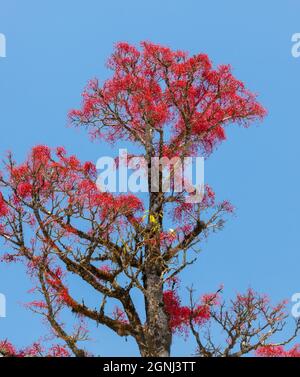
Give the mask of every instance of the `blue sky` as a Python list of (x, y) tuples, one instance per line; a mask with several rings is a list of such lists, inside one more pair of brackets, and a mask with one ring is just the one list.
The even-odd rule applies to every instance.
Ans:
[[(183, 284), (188, 285), (193, 281), (200, 294), (214, 290), (223, 282), (228, 297), (251, 286), (261, 292), (267, 293), (276, 301), (300, 291), (299, 218), (300, 201), (299, 154), (300, 59), (291, 56), (291, 35), (300, 31), (300, 4), (298, 0), (272, 1), (249, 1), (229, 0), (225, 1), (173, 0), (144, 2), (135, 0), (102, 2), (95, 0), (78, 1), (0, 0), (0, 32), (5, 34), (7, 41), (7, 57), (0, 60), (0, 155), (4, 157), (6, 150), (13, 150), (18, 159), (23, 160), (30, 147), (38, 143), (54, 146), (61, 145), (85, 160), (95, 160), (110, 150), (101, 143), (90, 143), (86, 133), (66, 127), (66, 114), (69, 109), (78, 106), (81, 92), (88, 79), (96, 76), (103, 81), (109, 74), (105, 62), (117, 40), (135, 43), (147, 40), (196, 53), (201, 52), (207, 53), (215, 64), (230, 63), (236, 76), (252, 90), (259, 93), (259, 98), (270, 114), (262, 124), (245, 129), (233, 126), (228, 132), (228, 139), (206, 163), (206, 180), (215, 190), (219, 199), (229, 199), (237, 208), (236, 215), (230, 219), (223, 231), (209, 237), (202, 247), (203, 251), (196, 265), (182, 275)], [(28, 344), (46, 331), (39, 319), (23, 308), (21, 303), (27, 300), (26, 292), (31, 286), (21, 267), (0, 265), (0, 291), (7, 296), (7, 319), (0, 318), (0, 338), (9, 338), (18, 345)], [(125, 342), (101, 326), (93, 335), (92, 349), (100, 355), (137, 355), (137, 350), (133, 342)], [(194, 350), (194, 343), (176, 337), (173, 349), (173, 355), (190, 355)]]

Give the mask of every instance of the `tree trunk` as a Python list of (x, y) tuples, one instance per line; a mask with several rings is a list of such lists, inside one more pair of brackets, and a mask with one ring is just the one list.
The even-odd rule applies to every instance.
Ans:
[[(145, 300), (146, 322), (142, 341), (138, 341), (141, 354), (144, 357), (169, 357), (171, 348), (172, 338), (172, 333), (169, 324), (169, 317), (164, 308), (163, 287), (163, 276), (164, 264), (161, 257), (160, 244), (160, 232), (162, 228), (163, 217), (162, 200), (163, 196), (162, 187), (162, 171), (159, 169), (159, 174), (158, 185), (154, 191), (152, 191), (152, 162), (151, 158), (155, 155), (153, 147), (152, 133), (148, 129), (148, 144), (146, 151), (148, 171), (149, 207), (148, 230), (149, 240), (153, 240), (155, 245), (147, 245), (145, 249), (147, 261), (144, 268), (143, 275), (143, 280), (145, 292)], [(155, 217), (155, 224), (151, 223), (150, 215)]]
[(146, 314), (146, 325), (144, 343), (139, 345), (141, 354), (144, 357), (169, 357), (172, 340), (172, 333), (169, 326), (169, 318), (164, 309), (163, 290), (163, 286), (161, 276), (161, 269), (159, 265), (151, 265), (146, 268), (144, 275), (144, 285), (146, 292), (145, 300)]

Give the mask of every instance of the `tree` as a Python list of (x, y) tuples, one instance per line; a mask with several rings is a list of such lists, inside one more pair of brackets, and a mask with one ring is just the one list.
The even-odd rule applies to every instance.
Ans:
[[(78, 127), (86, 127), (93, 138), (112, 143), (122, 140), (132, 143), (146, 160), (149, 190), (147, 203), (131, 193), (117, 195), (99, 190), (96, 183), (97, 173), (95, 165), (90, 162), (81, 163), (75, 156), (69, 156), (63, 147), (52, 150), (46, 146), (35, 146), (23, 164), (17, 164), (9, 153), (1, 179), (0, 214), (0, 235), (12, 250), (1, 257), (6, 262), (23, 261), (35, 283), (35, 290), (42, 298), (28, 304), (29, 308), (46, 318), (54, 332), (76, 356), (84, 356), (88, 353), (79, 347), (78, 342), (87, 339), (87, 331), (81, 320), (86, 319), (108, 327), (121, 337), (134, 337), (142, 356), (169, 356), (174, 332), (192, 331), (198, 345), (198, 351), (201, 356), (229, 355), (234, 351), (238, 356), (265, 346), (269, 349), (279, 346), (266, 341), (284, 325), (283, 305), (274, 308), (264, 299), (251, 291), (232, 302), (232, 308), (224, 315), (224, 305), (218, 303), (220, 292), (204, 296), (195, 302), (193, 296), (189, 306), (182, 306), (178, 295), (179, 273), (194, 262), (199, 242), (211, 232), (222, 228), (227, 215), (234, 211), (229, 201), (217, 203), (212, 189), (207, 185), (201, 203), (193, 203), (187, 200), (194, 193), (187, 190), (163, 192), (163, 169), (159, 169), (158, 190), (151, 190), (153, 175), (153, 157), (167, 158), (203, 155), (209, 157), (217, 144), (225, 140), (225, 127), (234, 124), (247, 126), (265, 116), (265, 110), (257, 101), (256, 97), (245, 88), (244, 84), (233, 77), (229, 66), (223, 65), (214, 70), (207, 55), (200, 54), (189, 57), (187, 53), (144, 42), (139, 50), (126, 43), (119, 43), (107, 64), (114, 74), (101, 86), (96, 79), (90, 81), (83, 94), (82, 109), (70, 111), (71, 122)], [(75, 289), (65, 281), (74, 276), (89, 285), (101, 300), (100, 306), (92, 307), (71, 292)], [(227, 347), (215, 347), (208, 336), (208, 343), (204, 346), (200, 332), (213, 320), (228, 333)], [(69, 309), (80, 322), (72, 333), (68, 333), (60, 318), (60, 312)], [(6, 342), (2, 344), (2, 355), (18, 354)], [(134, 299), (138, 293), (144, 298), (144, 314), (140, 309)], [(263, 315), (266, 325), (258, 325), (256, 318)], [(118, 301), (119, 305), (112, 310), (112, 302)], [(240, 353), (234, 349), (240, 345)]]

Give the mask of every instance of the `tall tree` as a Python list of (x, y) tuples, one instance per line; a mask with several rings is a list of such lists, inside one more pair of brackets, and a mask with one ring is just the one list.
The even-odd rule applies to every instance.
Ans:
[[(98, 80), (91, 80), (83, 93), (82, 109), (70, 111), (70, 119), (75, 126), (87, 128), (93, 138), (112, 143), (121, 140), (132, 143), (145, 160), (148, 182), (148, 197), (147, 202), (132, 194), (119, 194), (99, 191), (96, 181), (97, 175), (95, 165), (90, 162), (82, 163), (74, 156), (69, 156), (62, 146), (54, 150), (44, 146), (34, 146), (25, 162), (19, 166), (9, 154), (1, 179), (2, 193), (0, 197), (0, 235), (13, 250), (2, 257), (6, 261), (25, 261), (29, 273), (36, 283), (35, 290), (42, 298), (28, 304), (32, 310), (41, 314), (47, 319), (57, 337), (62, 338), (76, 357), (88, 354), (77, 343), (87, 337), (86, 328), (80, 323), (70, 335), (58, 315), (64, 309), (70, 309), (76, 318), (85, 318), (108, 327), (121, 337), (134, 337), (142, 356), (170, 356), (173, 332), (189, 330), (195, 336), (200, 356), (230, 355), (234, 351), (238, 356), (268, 345), (269, 354), (277, 345), (265, 342), (279, 329), (284, 317), (282, 305), (272, 309), (264, 299), (251, 291), (233, 301), (230, 314), (224, 314), (224, 306), (218, 303), (219, 293), (204, 296), (195, 302), (193, 296), (189, 306), (182, 306), (177, 292), (178, 276), (182, 270), (194, 262), (199, 242), (211, 232), (222, 228), (226, 217), (234, 209), (228, 201), (217, 203), (212, 189), (206, 185), (202, 201), (194, 203), (188, 199), (195, 194), (186, 189), (176, 193), (173, 187), (168, 193), (163, 190), (163, 171), (159, 169), (157, 189), (153, 191), (154, 158), (181, 158), (201, 155), (208, 158), (217, 144), (225, 140), (225, 127), (234, 124), (246, 126), (263, 118), (266, 113), (253, 94), (246, 89), (243, 83), (234, 78), (227, 64), (214, 69), (208, 57), (202, 54), (191, 55), (144, 41), (140, 50), (126, 43), (118, 43), (107, 64), (114, 74), (100, 86)], [(223, 348), (216, 348), (211, 341), (205, 345), (199, 330), (213, 320), (227, 332), (231, 343)], [(88, 306), (88, 299), (75, 298), (73, 275), (88, 284), (101, 299), (97, 307)], [(4, 354), (18, 353), (5, 341), (0, 348)], [(264, 317), (266, 324), (253, 330), (258, 313)], [(134, 300), (139, 293), (144, 299), (144, 311)], [(68, 276), (72, 276), (72, 284), (67, 285)], [(120, 303), (114, 310), (111, 301)], [(240, 353), (234, 348), (240, 345)]]

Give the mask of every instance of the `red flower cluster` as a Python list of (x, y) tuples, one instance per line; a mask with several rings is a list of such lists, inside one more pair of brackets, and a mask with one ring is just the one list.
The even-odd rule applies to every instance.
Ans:
[(10, 342), (6, 341), (0, 341), (0, 352), (1, 354), (10, 355), (16, 355), (17, 352), (15, 348)]
[(22, 182), (18, 185), (17, 190), (17, 192), (20, 197), (23, 198), (27, 198), (31, 196), (32, 194), (32, 188), (33, 190), (32, 184), (31, 184), (28, 182)]
[(59, 266), (52, 271), (46, 274), (46, 280), (49, 285), (52, 289), (53, 291), (56, 295), (57, 301), (71, 307), (74, 305), (74, 301), (71, 297), (69, 293), (69, 289), (62, 283), (63, 274), (62, 270)]
[(64, 347), (60, 345), (55, 345), (50, 348), (49, 352), (52, 357), (69, 357), (70, 355), (69, 351)]
[(122, 324), (128, 324), (128, 320), (126, 315), (125, 312), (118, 307), (115, 307), (113, 311), (112, 316), (114, 319), (118, 321)]
[[(126, 43), (118, 43), (113, 54), (109, 60), (108, 65), (114, 72), (113, 77), (105, 82), (102, 88), (96, 79), (90, 81), (83, 94), (83, 102), (81, 110), (72, 110), (69, 114), (71, 120), (78, 124), (90, 124), (90, 132), (93, 137), (100, 137), (113, 142), (121, 137), (140, 141), (144, 139), (147, 123), (157, 130), (172, 124), (173, 136), (164, 147), (168, 152), (170, 156), (179, 155), (184, 149), (188, 154), (200, 148), (204, 151), (210, 153), (216, 143), (225, 139), (225, 133), (224, 126), (234, 122), (246, 125), (255, 119), (260, 119), (265, 115), (265, 111), (256, 100), (255, 96), (246, 89), (243, 83), (233, 77), (230, 66), (224, 65), (214, 69), (207, 55), (200, 54), (190, 57), (183, 51), (173, 51), (169, 48), (143, 41), (141, 45), (141, 51)], [(189, 130), (191, 138), (188, 151), (184, 141), (187, 125), (191, 126)], [(112, 110), (117, 105), (118, 109), (118, 117)]]
[[(80, 163), (78, 159), (74, 156), (67, 156), (65, 150), (61, 147), (56, 149), (54, 153), (47, 147), (43, 146), (38, 146), (33, 148), (26, 163), (19, 166), (15, 164), (10, 168), (10, 181), (17, 194), (15, 202), (19, 203), (23, 200), (29, 200), (33, 195), (37, 194), (44, 205), (50, 200), (54, 199), (53, 195), (57, 196), (62, 195), (66, 196), (69, 204), (74, 206), (79, 205), (85, 210), (98, 209), (99, 216), (102, 220), (108, 217), (110, 213), (119, 215), (132, 216), (135, 212), (143, 210), (142, 202), (138, 198), (133, 195), (122, 195), (115, 197), (112, 193), (100, 192), (95, 182), (96, 174), (96, 166), (90, 162)], [(6, 216), (8, 210), (1, 194), (0, 199), (0, 216)]]
[(7, 205), (4, 200), (3, 196), (0, 192), (0, 217), (4, 217), (7, 216), (7, 215), (9, 211)]
[(285, 350), (283, 346), (269, 346), (261, 347), (256, 351), (256, 355), (262, 357), (300, 357), (300, 345), (295, 345), (294, 347), (289, 350)]
[(47, 304), (45, 302), (41, 301), (39, 301), (35, 300), (31, 302), (25, 304), (25, 307), (32, 308), (44, 309), (47, 308)]
[(5, 340), (6, 341), (0, 341), (0, 355), (4, 356), (13, 357), (34, 357), (38, 356), (55, 357), (69, 357), (70, 355), (69, 351), (65, 347), (58, 344), (53, 345), (46, 351), (39, 342), (35, 342), (30, 346), (19, 350), (14, 347), (9, 341)]
[(210, 319), (210, 305), (212, 304), (205, 300), (203, 301), (193, 309), (186, 306), (182, 306), (178, 293), (174, 290), (168, 290), (164, 292), (164, 299), (165, 309), (169, 316), (169, 323), (171, 328), (173, 332), (187, 332), (190, 326), (190, 321), (197, 325), (201, 325)]

